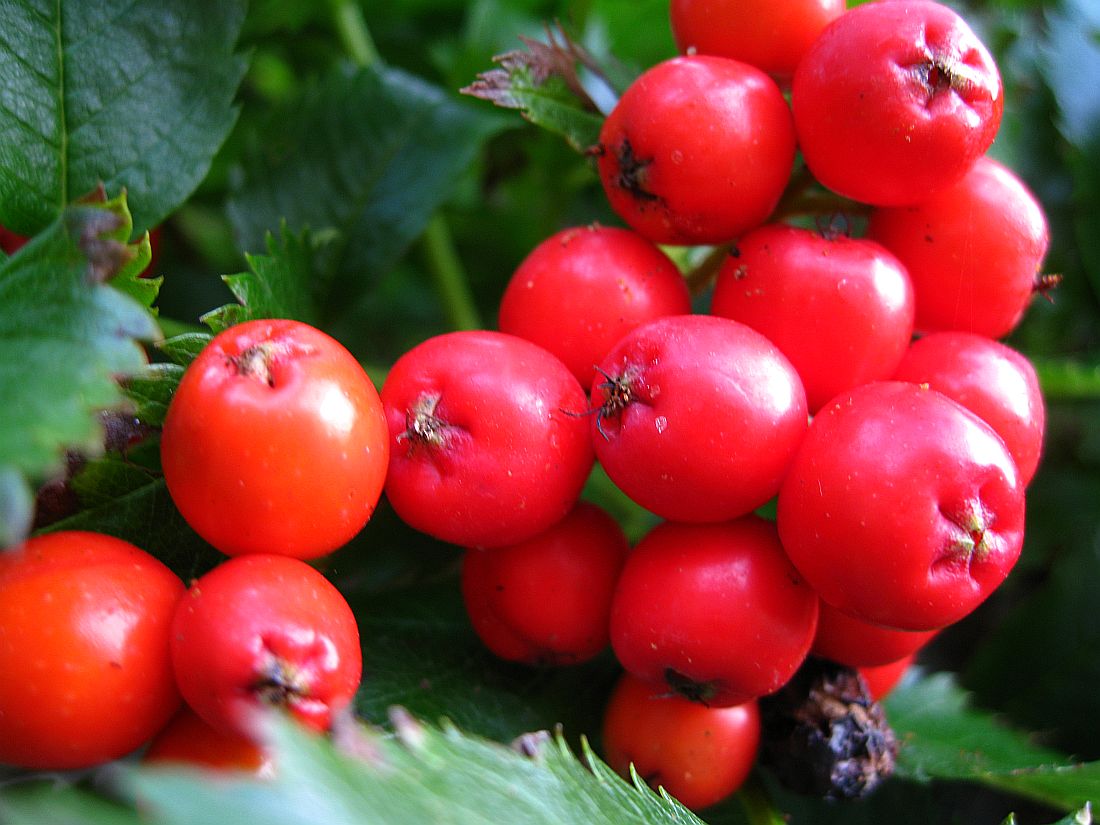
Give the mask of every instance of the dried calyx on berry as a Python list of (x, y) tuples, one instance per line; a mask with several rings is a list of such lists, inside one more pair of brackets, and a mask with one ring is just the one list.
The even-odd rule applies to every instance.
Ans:
[(865, 683), (855, 670), (811, 656), (783, 689), (759, 700), (763, 726), (760, 759), (783, 785), (796, 792), (831, 799), (851, 799), (867, 796), (894, 772), (897, 741), (880, 704), (872, 699)]

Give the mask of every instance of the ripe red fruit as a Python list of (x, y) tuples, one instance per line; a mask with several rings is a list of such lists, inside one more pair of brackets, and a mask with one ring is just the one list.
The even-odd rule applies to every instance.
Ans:
[(917, 651), (930, 641), (937, 631), (913, 632), (888, 628), (868, 623), (847, 615), (823, 602), (820, 607), (817, 629), (810, 654), (852, 667), (877, 666), (894, 662)]
[(586, 407), (584, 390), (562, 362), (536, 344), (500, 332), (470, 331), (435, 336), (405, 353), (391, 368), (382, 392), (391, 441), (391, 458), (385, 494), (399, 516), (412, 527), (442, 540), (466, 546), (501, 546), (529, 539), (564, 517), (576, 502), (593, 464), (593, 454), (585, 420), (569, 413)]
[(738, 320), (763, 334), (792, 362), (805, 388), (809, 410), (813, 412), (839, 393), (871, 381), (889, 378), (904, 354), (912, 335), (914, 311), (913, 291), (904, 267), (889, 251), (873, 241), (828, 235), (773, 223), (754, 230), (738, 240), (736, 251), (723, 261), (712, 298), (711, 314)]
[(863, 679), (872, 698), (876, 701), (881, 701), (896, 687), (916, 657), (915, 653), (894, 662), (875, 666), (867, 666), (858, 668), (859, 674)]
[(171, 652), (176, 678), (185, 701), (209, 724), (222, 731), (255, 739), (257, 714), (264, 707), (282, 708), (311, 729), (324, 730), (330, 726), (333, 715), (351, 703), (361, 678), (361, 650), (355, 616), (339, 591), (320, 573), (303, 562), (286, 556), (254, 554), (233, 558), (198, 579), (180, 601), (172, 623)]
[(792, 676), (809, 652), (817, 621), (818, 597), (798, 574), (782, 550), (774, 524), (752, 515), (735, 521), (712, 525), (660, 524), (633, 549), (623, 569), (611, 607), (611, 645), (624, 668), (638, 678), (711, 706), (730, 706), (777, 690)]
[(608, 765), (629, 780), (631, 765), (651, 787), (661, 787), (689, 808), (700, 809), (714, 804), (729, 796), (743, 784), (755, 761), (761, 733), (760, 715), (755, 701), (724, 708), (710, 708), (682, 698), (665, 694), (661, 689), (625, 674), (617, 684), (606, 706), (602, 730), (603, 747)]
[(1022, 484), (1026, 485), (1032, 478), (1039, 462), (1045, 424), (1045, 409), (1036, 371), (1026, 357), (1011, 348), (982, 336), (960, 332), (942, 332), (928, 335), (914, 342), (903, 358), (894, 376), (896, 380), (928, 385), (970, 410), (992, 427), (1004, 441), (1017, 466)]
[(873, 210), (868, 229), (869, 236), (891, 250), (906, 266), (914, 287), (916, 302), (915, 326), (919, 331), (961, 330), (996, 338), (1006, 335), (1019, 323), (1035, 292), (1038, 272), (1050, 242), (1043, 210), (1028, 189), (1010, 170), (990, 158), (981, 158), (960, 182), (914, 206)]
[(791, 466), (778, 498), (778, 525), (784, 548), (798, 569), (825, 602), (861, 620), (903, 630), (924, 631), (943, 627), (967, 615), (1002, 582), (1020, 555), (1024, 523), (1024, 495), (1016, 467), (999, 436), (975, 415), (936, 391), (901, 382), (879, 382), (841, 395), (818, 413)]
[(699, 55), (669, 59), (645, 71), (626, 91), (604, 123), (600, 136), (599, 173), (612, 208), (633, 228), (654, 242), (672, 244), (709, 244), (729, 241), (745, 230), (762, 223), (773, 210), (790, 177), (796, 143), (790, 110), (774, 81), (763, 72), (747, 64), (725, 58)]
[(929, 0), (896, 0), (864, 4), (848, 11), (827, 27), (806, 54), (795, 72), (792, 87), (792, 103), (799, 144), (808, 168), (821, 183), (840, 194), (866, 203), (892, 205), (916, 203), (960, 180), (992, 143), (1000, 123), (1004, 92), (994, 59), (963, 19), (948, 7)]
[(149, 764), (176, 764), (225, 771), (237, 771), (264, 778), (275, 776), (274, 759), (261, 745), (246, 737), (214, 728), (189, 708), (185, 706), (151, 741), (143, 754), (142, 761)]
[(805, 395), (796, 371), (774, 345), (748, 326), (723, 318), (691, 315), (665, 318), (637, 327), (610, 351), (599, 367), (606, 379), (597, 379), (592, 388), (592, 437), (599, 461), (615, 484), (638, 504), (667, 519), (692, 522), (723, 521), (748, 513), (774, 496), (807, 425)]
[(338, 342), (313, 327), (291, 320), (258, 320), (237, 325), (216, 336), (188, 368), (172, 400), (164, 424), (161, 445), (163, 471), (170, 494), (186, 521), (205, 539), (227, 555), (262, 552), (309, 558), (326, 554), (352, 539), (369, 519), (380, 496), (388, 461), (388, 439), (379, 395), (358, 362)]
[(166, 723), (180, 704), (169, 656), (169, 624), (184, 585), (167, 567), (137, 547), (110, 536), (68, 530), (32, 538), (17, 549), (0, 554), (0, 730), (0, 763), (41, 770), (76, 769), (119, 758), (143, 744)]
[(790, 79), (803, 55), (825, 27), (845, 10), (844, 0), (673, 0), (670, 4), (670, 23), (679, 52), (713, 55), (739, 60), (752, 65), (779, 79)]
[(462, 589), (467, 611), (476, 633), (493, 653), (505, 659), (535, 665), (565, 665), (587, 661), (607, 648), (611, 597), (629, 547), (620, 526), (608, 514), (593, 504), (580, 501), (570, 514), (549, 529), (524, 542), (499, 548), (472, 548), (465, 554), (462, 570)]
[(595, 376), (595, 366), (621, 337), (643, 322), (668, 315), (687, 314), (692, 310), (687, 285), (674, 263), (650, 241), (627, 229), (593, 226), (565, 229), (539, 244), (518, 267), (505, 290), (499, 310), (499, 330), (533, 341), (561, 359), (586, 388)]

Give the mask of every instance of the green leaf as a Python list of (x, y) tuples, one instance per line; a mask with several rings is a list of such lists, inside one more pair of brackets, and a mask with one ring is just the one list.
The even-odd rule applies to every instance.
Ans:
[(95, 453), (102, 448), (102, 433), (96, 412), (121, 405), (125, 401), (115, 378), (141, 370), (147, 361), (137, 340), (155, 340), (160, 333), (150, 313), (131, 298), (102, 282), (116, 274), (137, 253), (115, 239), (129, 222), (124, 201), (70, 207), (56, 223), (0, 266), (0, 476), (5, 482), (0, 488), (0, 534), (11, 540), (27, 523), (26, 490), (59, 470), (65, 449)]
[(139, 825), (142, 821), (134, 810), (75, 789), (70, 786), (42, 784), (7, 790), (0, 789), (0, 821), (8, 825)]
[(101, 181), (113, 195), (126, 190), (139, 230), (155, 226), (194, 191), (238, 117), (232, 100), (247, 63), (232, 51), (244, 18), (244, 1), (200, 2), (193, 0), (107, 0), (91, 3), (84, 0), (4, 0), (0, 5), (0, 76), (5, 79), (0, 106), (0, 223), (19, 233), (32, 236), (56, 218), (67, 204), (94, 190)]
[(268, 232), (265, 239), (268, 255), (246, 255), (250, 271), (222, 277), (237, 300), (238, 304), (228, 304), (203, 316), (201, 320), (217, 333), (235, 324), (254, 319), (267, 318), (287, 318), (315, 325), (319, 322), (314, 295), (325, 293), (325, 281), (314, 265), (312, 241), (309, 231), (304, 231), (295, 236), (283, 223), (278, 240)]
[(328, 252), (327, 263), (334, 275), (323, 295), (314, 297), (324, 316), (344, 311), (399, 259), (411, 242), (422, 233), (434, 211), (447, 199), (455, 183), (473, 160), (483, 141), (501, 127), (501, 122), (456, 101), (437, 88), (403, 72), (374, 64), (359, 70), (344, 67), (330, 73), (289, 111), (277, 113), (278, 139), (267, 138), (243, 171), (243, 184), (229, 204), (229, 213), (245, 248), (260, 248), (268, 231), (276, 231), (282, 221), (296, 229), (310, 227), (318, 237), (333, 231), (339, 239)]
[(500, 68), (481, 73), (476, 81), (461, 91), (466, 94), (493, 102), (496, 106), (519, 110), (525, 119), (563, 137), (576, 151), (584, 153), (598, 144), (603, 118), (582, 83), (577, 67), (579, 48), (563, 34), (564, 43), (559, 43), (557, 38), (551, 33), (548, 44), (522, 37), (526, 49), (508, 52), (494, 59)]
[(901, 743), (897, 765), (897, 776), (918, 781), (937, 779), (973, 781), (1031, 798), (1065, 810), (1079, 808), (1089, 800), (1100, 798), (1100, 762), (1076, 764), (1060, 753), (1034, 744), (1023, 734), (999, 724), (991, 714), (970, 707), (968, 693), (958, 688), (950, 674), (937, 674), (896, 689), (886, 701), (888, 717)]
[(394, 714), (395, 737), (350, 724), (336, 736), (347, 756), (323, 739), (309, 737), (286, 723), (273, 727), (277, 776), (273, 781), (233, 780), (211, 782), (191, 772), (146, 769), (128, 777), (150, 823), (188, 823), (262, 822), (266, 825), (363, 825), (406, 825), (416, 823), (467, 825), (585, 823), (589, 825), (697, 825), (701, 821), (679, 805), (643, 788), (631, 788), (585, 751), (583, 765), (561, 740), (545, 737), (528, 740), (535, 754), (528, 757), (511, 748), (465, 735), (448, 724), (441, 729), (422, 725), (402, 711)]
[(88, 497), (92, 505), (72, 516), (51, 524), (44, 532), (67, 530), (85, 530), (109, 534), (130, 542), (157, 557), (185, 581), (201, 575), (226, 558), (196, 535), (176, 509), (162, 477), (112, 454), (90, 463), (73, 483)]
[(175, 363), (159, 363), (148, 365), (145, 370), (126, 379), (123, 384), (127, 397), (134, 403), (134, 415), (145, 424), (155, 427), (162, 426), (169, 404), (183, 374), (184, 367)]

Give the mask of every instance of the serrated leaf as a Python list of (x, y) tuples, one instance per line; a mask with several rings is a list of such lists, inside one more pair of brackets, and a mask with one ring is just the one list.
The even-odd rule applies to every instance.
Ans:
[(208, 343), (213, 335), (206, 333), (184, 333), (161, 341), (158, 345), (158, 349), (163, 355), (171, 360), (174, 364), (185, 367), (191, 363)]
[(154, 227), (189, 195), (204, 177), (213, 157), (236, 121), (237, 111), (232, 101), (247, 64), (243, 57), (232, 52), (246, 12), (243, 0), (198, 3), (191, 0), (107, 0), (91, 3), (80, 0), (3, 0), (0, 4), (0, 76), (4, 77), (0, 100), (0, 223), (19, 233), (32, 236), (53, 221), (66, 205), (103, 183), (113, 195), (126, 190), (138, 230)]
[(284, 223), (280, 228), (278, 239), (269, 232), (265, 239), (267, 255), (246, 254), (249, 271), (222, 277), (237, 300), (238, 304), (229, 304), (204, 315), (201, 320), (216, 333), (244, 321), (263, 318), (286, 318), (316, 325), (319, 321), (314, 295), (324, 295), (326, 284), (323, 276), (314, 265), (312, 236), (307, 230), (293, 235)]
[(437, 825), (560, 825), (565, 822), (598, 825), (698, 825), (702, 821), (673, 801), (664, 800), (647, 789), (631, 788), (608, 771), (588, 771), (560, 739), (535, 739), (535, 756), (525, 756), (505, 746), (465, 735), (453, 726), (427, 727), (400, 713), (395, 716), (396, 737), (356, 726), (337, 733), (344, 749), (358, 756), (343, 755), (326, 740), (309, 737), (285, 723), (274, 727), (276, 779), (266, 782), (228, 779), (214, 783), (181, 771), (141, 770), (129, 780), (151, 824), (188, 823), (262, 822), (266, 825), (339, 825), (433, 823)]
[(149, 426), (160, 427), (163, 423), (169, 404), (183, 374), (184, 367), (175, 363), (159, 363), (148, 365), (146, 369), (126, 379), (123, 386), (127, 396), (133, 403), (135, 416)]
[(526, 49), (511, 51), (493, 59), (500, 67), (480, 74), (475, 82), (461, 90), (465, 94), (493, 102), (496, 106), (519, 110), (524, 118), (563, 137), (575, 150), (584, 153), (598, 144), (603, 117), (582, 83), (578, 71), (578, 63), (585, 60), (594, 68), (592, 60), (562, 32), (558, 37), (548, 31), (548, 44), (522, 37)]
[(226, 558), (196, 535), (179, 513), (173, 502), (162, 477), (127, 463), (114, 454), (90, 463), (85, 470), (95, 476), (77, 484), (99, 492), (91, 498), (102, 500), (74, 515), (52, 524), (44, 532), (67, 530), (86, 530), (109, 534), (130, 542), (158, 558), (186, 582), (210, 569)]
[(937, 779), (974, 781), (1034, 799), (1067, 810), (1078, 808), (1091, 799), (1100, 798), (1100, 762), (1075, 764), (1065, 755), (1033, 743), (1023, 734), (998, 723), (993, 715), (970, 706), (968, 694), (957, 686), (950, 674), (936, 674), (896, 689), (886, 700), (886, 711), (901, 743), (897, 764), (897, 776), (918, 781)]
[(345, 68), (331, 72), (288, 112), (278, 113), (279, 140), (266, 139), (243, 172), (243, 183), (230, 202), (229, 213), (245, 249), (260, 249), (267, 232), (277, 230), (282, 220), (295, 229), (311, 228), (316, 236), (334, 232), (340, 240), (331, 249), (327, 264), (335, 274), (326, 295), (316, 296), (318, 308), (325, 317), (347, 308), (394, 263), (423, 231), (433, 213), (447, 198), (456, 181), (471, 163), (484, 140), (502, 126), (502, 121), (455, 101), (439, 89), (401, 71), (376, 65), (356, 70)]
[(160, 333), (150, 313), (133, 299), (102, 283), (134, 256), (134, 250), (109, 237), (128, 221), (124, 202), (68, 207), (61, 219), (0, 266), (0, 475), (7, 480), (0, 492), (0, 533), (10, 538), (22, 531), (16, 526), (25, 522), (25, 509), (13, 478), (23, 478), (24, 486), (37, 484), (59, 470), (65, 449), (94, 452), (101, 448), (102, 433), (96, 412), (123, 404), (124, 398), (115, 378), (141, 370), (147, 362), (142, 347), (136, 342), (156, 339)]

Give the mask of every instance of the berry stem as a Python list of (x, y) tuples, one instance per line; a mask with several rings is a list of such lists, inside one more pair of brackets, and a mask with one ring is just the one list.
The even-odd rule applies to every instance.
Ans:
[(357, 0), (331, 0), (332, 19), (337, 33), (349, 58), (360, 67), (370, 66), (378, 60), (379, 56)]
[(737, 793), (736, 798), (740, 803), (747, 822), (751, 825), (785, 825), (786, 819), (774, 806), (758, 775), (754, 771)]
[(482, 328), (480, 316), (475, 304), (466, 273), (457, 254), (449, 227), (444, 217), (437, 213), (427, 225), (422, 241), (437, 293), (447, 315), (450, 326), (453, 330), (469, 330)]

